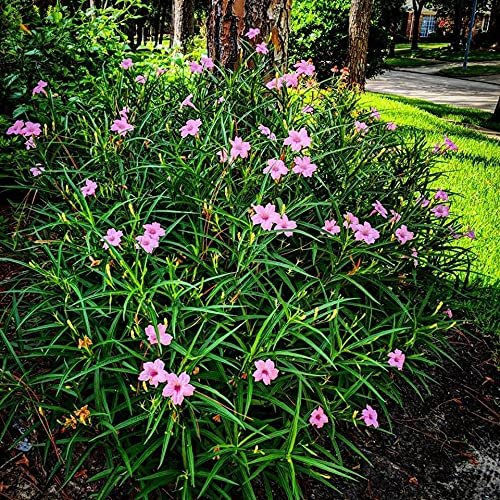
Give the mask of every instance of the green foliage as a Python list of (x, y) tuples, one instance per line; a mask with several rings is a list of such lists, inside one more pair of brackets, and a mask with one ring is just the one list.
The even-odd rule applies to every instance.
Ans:
[[(360, 412), (367, 403), (378, 409), (381, 426), (390, 430), (389, 402), (402, 403), (397, 383), (427, 382), (426, 367), (442, 349), (442, 333), (453, 323), (440, 311), (439, 286), (446, 279), (455, 280), (467, 267), (467, 252), (453, 244), (450, 228), (458, 229), (458, 218), (438, 219), (421, 206), (421, 196), (432, 198), (438, 174), (431, 170), (435, 159), (420, 136), (388, 131), (384, 123), (356, 110), (356, 98), (340, 79), (328, 82), (329, 92), (322, 91), (314, 80), (302, 77), (299, 89), (267, 90), (264, 84), (265, 59), (254, 54), (235, 72), (218, 69), (193, 76), (173, 60), (170, 72), (157, 77), (154, 69), (137, 63), (130, 69), (103, 74), (86, 100), (68, 95), (35, 96), (24, 118), (44, 124), (36, 149), (25, 152), (20, 137), (8, 139), (19, 151), (15, 174), (19, 185), (38, 194), (33, 204), (17, 206), (17, 230), (2, 242), (9, 259), (25, 269), (9, 286), (9, 304), (2, 317), (1, 411), (24, 418), (29, 432), (37, 430), (38, 444), (49, 458), (58, 447), (62, 458), (51, 470), (57, 472), (63, 464), (67, 481), (83, 464), (75, 452), (83, 446), (103, 457), (102, 470), (90, 480), (104, 480), (98, 498), (112, 496), (113, 488), (132, 478), (142, 499), (163, 489), (180, 498), (257, 498), (257, 481), (268, 491), (278, 489), (289, 498), (303, 498), (298, 477), (306, 475), (335, 488), (335, 476), (354, 478), (357, 474), (344, 466), (340, 448), (364, 456), (345, 434), (357, 432)], [(291, 172), (275, 183), (263, 170), (269, 159), (281, 158), (291, 168), (295, 154), (282, 144), (290, 130), (305, 127), (313, 141), (307, 152), (319, 169), (309, 178)], [(168, 372), (190, 374), (196, 392), (177, 407), (160, 390), (137, 380), (144, 362), (162, 359)], [(298, 223), (291, 236), (252, 225), (253, 206), (269, 203)], [(350, 211), (380, 230), (380, 237), (373, 245), (355, 240), (353, 230), (342, 227), (342, 214)], [(167, 232), (151, 255), (136, 245), (144, 224), (158, 221)], [(217, 152), (231, 149), (230, 140), (238, 136), (251, 143), (250, 158), (220, 163)], [(252, 378), (256, 360), (273, 359), (280, 374), (268, 387)], [(144, 327), (162, 323), (173, 337), (171, 345), (149, 345)], [(134, 130), (121, 137), (109, 129), (125, 105)], [(402, 215), (397, 224), (371, 212), (376, 199)], [(403, 372), (389, 368), (387, 354), (398, 347), (407, 354)], [(319, 431), (307, 423), (312, 411), (322, 405), (330, 421)], [(121, 246), (103, 249), (103, 238), (110, 227), (124, 231)], [(202, 120), (199, 135), (181, 138), (179, 131), (188, 118)], [(415, 233), (415, 240), (402, 246), (393, 235), (402, 223)], [(342, 230), (335, 236), (321, 230), (326, 219), (337, 219)], [(99, 184), (95, 196), (82, 196), (81, 188), (88, 178)], [(354, 119), (367, 121), (370, 130), (365, 135), (355, 132)], [(268, 126), (278, 139), (272, 140), (259, 132), (258, 125)], [(38, 178), (28, 173), (37, 163), (46, 169)], [(189, 93), (195, 108), (179, 105)], [(134, 80), (139, 73), (147, 78), (144, 86)], [(306, 104), (314, 106), (313, 114), (302, 112)], [(418, 249), (418, 267), (411, 249)]]

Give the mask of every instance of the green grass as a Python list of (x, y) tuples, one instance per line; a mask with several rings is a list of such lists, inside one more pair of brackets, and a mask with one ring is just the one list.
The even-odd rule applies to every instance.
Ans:
[(466, 71), (461, 65), (456, 67), (448, 68), (440, 70), (439, 72), (441, 75), (454, 77), (455, 76), (472, 76), (489, 75), (493, 75), (500, 74), (500, 64), (496, 64), (492, 65), (469, 65)]
[[(460, 51), (454, 52), (449, 49), (449, 44), (445, 43), (419, 43), (419, 47), (417, 51), (411, 51), (411, 44), (397, 44), (395, 49), (397, 57), (406, 59), (410, 57), (420, 59), (432, 59), (443, 62), (449, 62), (462, 61), (464, 57), (464, 52)], [(473, 62), (488, 61), (500, 61), (500, 52), (485, 50), (471, 50), (469, 56), (469, 61)]]
[(382, 113), (383, 119), (397, 123), (401, 129), (411, 129), (424, 132), (427, 137), (429, 146), (442, 141), (445, 133), (459, 146), (459, 151), (452, 154), (438, 166), (445, 174), (438, 186), (458, 194), (454, 197), (453, 210), (462, 215), (464, 224), (472, 226), (476, 232), (477, 239), (472, 242), (465, 238), (458, 241), (463, 245), (472, 245), (478, 258), (474, 265), (475, 270), (486, 275), (486, 281), (493, 283), (500, 280), (500, 246), (498, 242), (498, 213), (500, 185), (500, 141), (463, 126), (460, 122), (469, 123), (485, 121), (489, 114), (479, 111), (439, 105), (420, 100), (371, 93), (367, 93), (361, 97), (361, 104), (366, 107), (375, 107)]
[[(436, 43), (419, 43), (419, 48), (426, 50), (434, 50), (439, 49), (446, 48), (450, 45), (445, 42), (438, 42)], [(400, 53), (405, 52), (411, 52), (411, 43), (401, 43), (396, 45), (395, 51)]]
[(427, 59), (408, 57), (397, 57), (393, 58), (387, 58), (385, 61), (386, 65), (390, 67), (412, 67), (427, 66), (432, 65), (440, 63), (438, 62)]

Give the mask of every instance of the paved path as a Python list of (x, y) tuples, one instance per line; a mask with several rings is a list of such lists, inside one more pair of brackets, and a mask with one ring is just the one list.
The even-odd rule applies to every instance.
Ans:
[(460, 107), (470, 107), (493, 112), (500, 95), (500, 87), (494, 84), (463, 79), (448, 78), (427, 73), (419, 67), (419, 71), (397, 70), (391, 70), (367, 82), (366, 89), (373, 92), (388, 93), (423, 99), (440, 104), (448, 104)]

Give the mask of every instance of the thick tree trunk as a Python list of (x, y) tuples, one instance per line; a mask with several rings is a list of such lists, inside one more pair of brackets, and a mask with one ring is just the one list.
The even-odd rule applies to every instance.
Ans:
[(173, 44), (184, 48), (187, 40), (193, 35), (194, 29), (194, 0), (173, 0), (172, 5), (172, 30), (173, 34), (172, 39)]
[(500, 50), (500, 0), (494, 0), (492, 3), (491, 10), (490, 21), (488, 29), (488, 38), (489, 44), (497, 50)]
[(500, 123), (500, 98), (499, 96), (495, 110), (491, 118), (490, 117), (490, 121), (498, 123)]
[(210, 12), (207, 21), (207, 45), (209, 56), (220, 62), (227, 67), (236, 67), (240, 57), (240, 40), (250, 28), (260, 28), (260, 33), (254, 41), (270, 41), (269, 48), (276, 63), (283, 66), (286, 62), (288, 49), (288, 38), (291, 8), (292, 0), (211, 0)]
[(413, 0), (413, 18), (412, 33), (412, 37), (411, 50), (414, 51), (418, 50), (418, 46), (420, 30), (420, 20), (422, 12), (425, 3), (424, 1), (420, 1)]
[(348, 56), (349, 78), (350, 84), (358, 86), (364, 91), (366, 76), (366, 65), (371, 14), (373, 5), (373, 0), (352, 0), (351, 5), (349, 19), (349, 43)]

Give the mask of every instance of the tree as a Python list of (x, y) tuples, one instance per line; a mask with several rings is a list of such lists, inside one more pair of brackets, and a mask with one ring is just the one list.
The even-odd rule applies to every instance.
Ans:
[(376, 26), (383, 29), (388, 35), (389, 39), (389, 43), (388, 47), (389, 51), (388, 57), (395, 57), (395, 42), (396, 36), (400, 27), (403, 16), (403, 12), (404, 0), (375, 0), (372, 15), (372, 26)]
[(490, 45), (494, 47), (498, 50), (500, 47), (500, 0), (493, 0), (491, 7), (490, 21), (488, 29), (488, 41)]
[(420, 30), (420, 20), (422, 12), (427, 0), (412, 0), (413, 6), (412, 37), (411, 50), (414, 51), (418, 50), (418, 45)]
[(349, 78), (351, 85), (356, 85), (364, 90), (366, 75), (366, 65), (368, 46), (368, 42), (371, 14), (373, 6), (373, 0), (352, 0), (349, 15), (349, 36), (348, 65), (350, 72)]
[(172, 44), (184, 47), (187, 40), (192, 37), (194, 30), (194, 0), (172, 0)]
[(491, 123), (492, 122), (500, 123), (500, 98), (499, 96), (496, 107), (492, 116), (490, 119)]
[(250, 28), (257, 28), (261, 31), (257, 39), (261, 41), (267, 41), (270, 35), (274, 61), (283, 65), (286, 61), (288, 49), (288, 38), (292, 0), (211, 0), (210, 10), (207, 21), (207, 47), (210, 56), (227, 67), (237, 67), (240, 55), (240, 48), (239, 41)]

